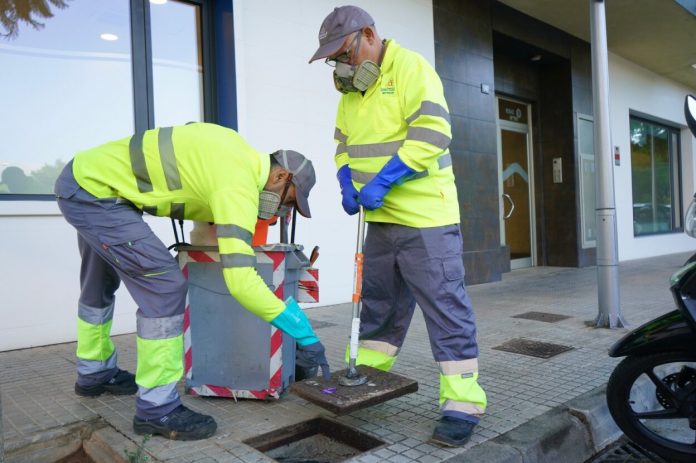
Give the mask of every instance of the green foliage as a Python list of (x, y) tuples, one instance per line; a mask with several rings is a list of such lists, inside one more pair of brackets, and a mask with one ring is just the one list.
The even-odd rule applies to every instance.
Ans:
[(44, 24), (33, 16), (37, 16), (42, 19), (47, 19), (53, 17), (51, 10), (51, 6), (62, 9), (68, 6), (66, 2), (71, 0), (0, 0), (0, 37), (14, 38), (18, 35), (20, 23), (23, 22), (38, 30), (44, 27)]
[(147, 433), (143, 438), (141, 444), (137, 446), (136, 451), (131, 453), (128, 449), (124, 449), (124, 453), (129, 462), (130, 463), (143, 463), (149, 461), (150, 457), (145, 453), (145, 448), (146, 444), (152, 436)]

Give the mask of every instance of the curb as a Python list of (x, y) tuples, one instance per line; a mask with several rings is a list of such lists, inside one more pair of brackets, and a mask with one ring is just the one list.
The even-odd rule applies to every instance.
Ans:
[(89, 422), (81, 422), (40, 432), (30, 437), (26, 437), (5, 441), (4, 455), (6, 463), (24, 463), (57, 461), (79, 450), (85, 437), (89, 435), (99, 424), (98, 420)]
[[(137, 444), (101, 420), (96, 419), (53, 429), (38, 433), (30, 438), (16, 439), (5, 443), (5, 460), (0, 459), (0, 462), (13, 463), (27, 463), (57, 461), (70, 455), (82, 448), (87, 455), (93, 460), (102, 463), (129, 463), (124, 451), (134, 452), (139, 448)], [(160, 461), (148, 453), (148, 461), (155, 463)]]
[[(89, 439), (83, 441), (83, 448), (86, 454), (96, 462), (105, 463), (127, 463), (130, 461), (126, 458), (124, 450), (128, 450), (131, 454), (137, 450), (138, 445), (134, 442), (113, 428), (108, 426), (93, 432)], [(160, 462), (153, 455), (146, 453), (149, 462)]]
[(556, 463), (560, 461), (567, 463), (583, 463), (623, 435), (610, 416), (605, 398), (605, 386), (601, 386), (543, 414), (493, 439), (478, 445), (445, 461), (449, 463), (466, 462), (511, 463)]

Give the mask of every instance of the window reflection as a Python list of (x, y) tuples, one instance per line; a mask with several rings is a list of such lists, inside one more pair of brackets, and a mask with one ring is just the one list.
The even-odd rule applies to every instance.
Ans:
[(676, 130), (652, 122), (631, 118), (630, 129), (634, 236), (668, 232), (681, 228), (681, 213), (679, 189), (679, 158), (678, 153), (679, 135)]
[(176, 1), (168, 1), (162, 4), (150, 3), (152, 41), (155, 126), (166, 126), (182, 124), (193, 121), (203, 121), (203, 76), (200, 15), (200, 7)]
[[(0, 156), (0, 194), (52, 194), (54, 180), (65, 164), (77, 152), (108, 140), (126, 136), (133, 131), (133, 110), (129, 0), (100, 0), (42, 1), (18, 0), (13, 7), (29, 13), (28, 20), (20, 20), (0, 32), (0, 87), (2, 94), (3, 110), (0, 114), (0, 130), (2, 141)], [(30, 10), (39, 2), (48, 7), (48, 14)], [(101, 38), (106, 33), (111, 40)]]

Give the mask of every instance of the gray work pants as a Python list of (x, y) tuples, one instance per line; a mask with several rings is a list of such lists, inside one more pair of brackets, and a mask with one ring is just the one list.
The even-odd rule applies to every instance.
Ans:
[[(78, 245), (82, 259), (80, 275), (81, 292), (78, 307), (78, 317), (91, 325), (102, 325), (112, 319), (114, 304), (114, 294), (122, 280), (137, 305), (138, 337), (151, 340), (166, 339), (181, 335), (187, 283), (175, 260), (161, 241), (143, 220), (141, 211), (131, 203), (113, 198), (98, 199), (78, 185), (72, 174), (72, 163), (69, 163), (57, 180), (55, 190), (59, 207), (65, 218), (78, 231)], [(139, 388), (136, 404), (136, 415), (143, 419), (156, 418), (170, 412), (181, 403), (175, 381), (155, 387)], [(117, 373), (115, 351), (112, 357), (101, 362), (78, 359), (78, 383), (85, 386), (106, 382)], [(171, 355), (183, 357), (183, 352)]]
[(369, 224), (364, 250), (365, 258), (364, 264), (360, 340), (382, 341), (400, 348), (410, 325), (416, 302), (423, 312), (434, 358), (437, 362), (478, 358), (475, 319), (470, 300), (465, 289), (461, 234), (458, 224), (428, 228), (415, 228), (394, 224), (373, 222)]

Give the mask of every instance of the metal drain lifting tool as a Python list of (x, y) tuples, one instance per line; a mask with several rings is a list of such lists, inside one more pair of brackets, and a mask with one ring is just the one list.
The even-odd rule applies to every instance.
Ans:
[[(349, 349), (349, 369), (333, 372), (328, 382), (321, 381), (314, 378), (308, 378), (293, 384), (291, 390), (297, 395), (309, 401), (338, 415), (343, 415), (373, 405), (387, 401), (418, 390), (418, 383), (411, 379), (386, 371), (363, 365), (356, 366), (359, 339), (360, 315), (362, 304), (363, 248), (365, 232), (365, 210), (360, 206), (357, 245), (355, 257), (354, 280), (354, 288), (352, 300), (352, 319)], [(363, 385), (363, 387), (353, 387)]]
[(358, 233), (355, 257), (354, 274), (354, 280), (352, 300), (352, 319), (349, 348), (350, 352), (349, 357), (349, 366), (346, 375), (339, 377), (338, 383), (343, 386), (358, 386), (367, 382), (367, 377), (358, 373), (356, 366), (357, 355), (359, 339), (360, 317), (360, 312), (362, 305), (361, 292), (362, 294), (362, 283), (364, 256), (363, 251), (365, 232), (365, 214), (364, 207), (360, 205), (358, 219)]

